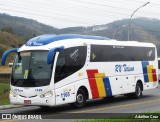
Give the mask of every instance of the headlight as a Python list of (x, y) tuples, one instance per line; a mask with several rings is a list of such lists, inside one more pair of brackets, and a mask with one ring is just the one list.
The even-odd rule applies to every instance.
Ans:
[(17, 96), (14, 92), (10, 91), (10, 96), (12, 97), (16, 97)]
[(50, 97), (54, 94), (52, 93), (54, 92), (50, 91), (44, 94), (40, 95), (41, 98), (48, 97)]

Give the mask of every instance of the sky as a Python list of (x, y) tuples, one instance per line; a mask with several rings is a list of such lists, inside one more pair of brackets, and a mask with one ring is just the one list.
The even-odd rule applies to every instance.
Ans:
[(150, 3), (145, 6), (140, 8), (133, 16), (133, 18), (142, 17), (152, 18), (159, 19), (160, 21), (160, 0), (0, 0), (0, 13), (5, 13), (14, 16), (23, 17), (36, 20), (39, 22), (58, 28), (62, 28), (80, 26), (88, 26), (106, 24), (115, 21), (123, 19), (129, 19), (133, 12), (138, 8), (146, 3), (150, 1)]

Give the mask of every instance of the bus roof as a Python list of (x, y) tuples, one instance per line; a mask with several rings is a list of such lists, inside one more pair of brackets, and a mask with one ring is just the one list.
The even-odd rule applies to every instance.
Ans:
[(140, 42), (136, 41), (119, 41), (112, 39), (107, 38), (105, 37), (97, 36), (87, 35), (69, 34), (56, 35), (50, 34), (44, 34), (46, 35), (41, 35), (37, 37), (31, 39), (18, 50), (18, 52), (22, 51), (33, 50), (50, 50), (52, 48), (62, 47), (62, 45), (64, 49), (66, 48), (78, 46), (89, 45), (111, 45), (128, 46), (132, 46), (149, 47), (155, 47), (155, 45), (151, 43)]
[(53, 42), (67, 39), (74, 39), (78, 38), (83, 39), (87, 39), (102, 40), (109, 40), (109, 38), (98, 36), (85, 35), (71, 34), (54, 35), (52, 34), (44, 34), (46, 35), (41, 35), (31, 39), (24, 45), (29, 46), (41, 46), (49, 44)]

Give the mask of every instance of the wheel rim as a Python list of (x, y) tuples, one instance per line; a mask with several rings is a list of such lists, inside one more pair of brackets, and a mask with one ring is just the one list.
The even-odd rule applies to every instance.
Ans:
[(82, 94), (78, 94), (77, 97), (77, 102), (79, 103), (83, 103), (84, 99)]
[(139, 85), (137, 88), (137, 95), (140, 96), (141, 94), (141, 89)]

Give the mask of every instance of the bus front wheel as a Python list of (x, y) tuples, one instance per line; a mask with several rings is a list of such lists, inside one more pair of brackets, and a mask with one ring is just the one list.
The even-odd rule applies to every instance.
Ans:
[(72, 106), (76, 108), (80, 108), (84, 106), (85, 106), (86, 102), (86, 95), (83, 89), (79, 89), (76, 96), (76, 102), (71, 105), (74, 105)]

